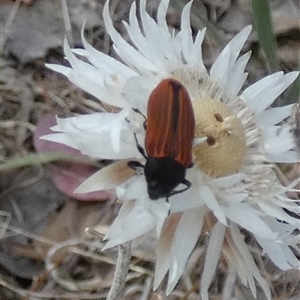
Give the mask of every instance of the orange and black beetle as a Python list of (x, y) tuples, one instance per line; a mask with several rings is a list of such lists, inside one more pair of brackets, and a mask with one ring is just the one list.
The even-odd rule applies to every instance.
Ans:
[[(165, 197), (167, 198), (175, 194), (180, 193), (186, 190), (190, 187), (191, 183), (185, 179), (186, 173), (186, 168), (192, 167), (192, 146), (195, 130), (195, 119), (192, 104), (188, 92), (180, 82), (174, 79), (164, 79), (152, 92), (149, 98), (147, 112), (147, 120), (145, 142), (145, 146), (146, 156), (143, 148), (138, 144), (138, 148), (146, 159), (146, 163), (144, 169), (148, 192), (150, 199), (155, 200)], [(173, 190), (181, 183), (187, 186), (185, 188), (177, 191)], [(135, 167), (142, 166), (136, 162), (130, 162), (130, 166)]]

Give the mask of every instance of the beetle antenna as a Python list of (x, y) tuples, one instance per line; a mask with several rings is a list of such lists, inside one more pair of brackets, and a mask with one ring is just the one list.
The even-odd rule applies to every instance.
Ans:
[(191, 185), (191, 182), (185, 179), (181, 182), (181, 183), (185, 185), (186, 185), (186, 187), (182, 189), (177, 191), (173, 191), (168, 197), (175, 196), (173, 195), (179, 194), (189, 189)]

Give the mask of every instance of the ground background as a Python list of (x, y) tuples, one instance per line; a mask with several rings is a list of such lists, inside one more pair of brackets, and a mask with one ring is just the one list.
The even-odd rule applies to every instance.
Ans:
[[(1, 173), (0, 194), (0, 299), (105, 299), (112, 279), (116, 254), (115, 250), (100, 252), (84, 232), (85, 228), (100, 223), (104, 235), (118, 210), (119, 206), (110, 194), (95, 195), (79, 200), (69, 193), (72, 185), (100, 165), (79, 157), (74, 165), (74, 153), (47, 153), (41, 158), (35, 155), (41, 151), (66, 151), (66, 149), (49, 149), (47, 145), (39, 144), (37, 136), (43, 134), (53, 121), (53, 115), (70, 116), (75, 113), (84, 114), (104, 109), (96, 99), (81, 91), (59, 75), (50, 71), (44, 66), (45, 62), (65, 64), (62, 47), (65, 34), (75, 47), (81, 47), (80, 31), (85, 20), (85, 37), (96, 48), (115, 57), (109, 38), (104, 30), (102, 15), (104, 1), (88, 0), (75, 0), (71, 1), (49, 0), (0, 1), (1, 30), (0, 34), (1, 64), (0, 91), (1, 118), (0, 163), (11, 162), (5, 171)], [(192, 12), (193, 33), (207, 25), (209, 34), (204, 43), (204, 63), (209, 68), (217, 55), (229, 39), (247, 25), (253, 23), (253, 14), (249, 0), (194, 0)], [(155, 293), (151, 292), (154, 255), (149, 242), (145, 243), (144, 248), (134, 253), (124, 299), (198, 299), (199, 273), (203, 264), (203, 240), (192, 255), (185, 274), (175, 290), (169, 297), (164, 296), (164, 285)], [(287, 72), (299, 69), (300, 41), (299, 4), (297, 0), (275, 1), (270, 1), (274, 30), (276, 37), (279, 68)], [(299, 272), (281, 272), (261, 256), (258, 248), (249, 241), (250, 245), (263, 273), (270, 283), (275, 299), (299, 299)], [(233, 289), (237, 300), (252, 299), (251, 293), (236, 280), (234, 274), (221, 262), (211, 289), (211, 299), (230, 299), (225, 293)], [(260, 48), (255, 30), (242, 51), (252, 50), (253, 54), (247, 69), (249, 73), (247, 86), (276, 69)], [(132, 0), (111, 0), (111, 9), (116, 26), (120, 32), (127, 36), (121, 21), (128, 18), (128, 11)], [(186, 0), (173, 0), (168, 15), (168, 24), (177, 30), (180, 25), (180, 12)], [(300, 101), (296, 85), (283, 95), (276, 105)], [(299, 177), (299, 164), (288, 168), (280, 166), (288, 182)], [(155, 14), (159, 0), (148, 1), (149, 14)], [(59, 164), (38, 164), (41, 159), (45, 162), (66, 161)], [(74, 245), (73, 252), (66, 252), (65, 245)], [(259, 289), (257, 299), (265, 299)], [(67, 15), (70, 20), (70, 29), (66, 21)], [(101, 197), (103, 201), (90, 201)], [(49, 262), (52, 256), (54, 263)], [(58, 271), (49, 273), (53, 269)]]

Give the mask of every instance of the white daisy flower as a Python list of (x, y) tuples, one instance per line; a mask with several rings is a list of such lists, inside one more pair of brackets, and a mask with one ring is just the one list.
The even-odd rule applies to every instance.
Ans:
[[(68, 43), (64, 43), (64, 51), (71, 66), (47, 65), (53, 70), (65, 75), (71, 82), (102, 101), (120, 109), (115, 113), (98, 113), (57, 120), (57, 125), (51, 129), (56, 132), (43, 138), (65, 144), (79, 150), (84, 154), (97, 158), (118, 160), (117, 162), (97, 172), (76, 190), (80, 193), (115, 188), (118, 198), (124, 202), (107, 236), (106, 249), (143, 236), (155, 232), (158, 240), (154, 288), (158, 288), (168, 271), (167, 295), (173, 290), (184, 271), (188, 259), (201, 235), (208, 233), (210, 237), (200, 287), (201, 299), (209, 299), (208, 291), (218, 264), (218, 257), (224, 256), (229, 265), (235, 269), (243, 284), (248, 286), (256, 297), (256, 282), (260, 285), (269, 300), (271, 295), (267, 280), (263, 278), (244, 240), (243, 229), (251, 233), (266, 255), (283, 271), (300, 267), (296, 256), (298, 237), (295, 232), (299, 227), (299, 220), (295, 217), (300, 211), (296, 201), (288, 198), (285, 193), (292, 191), (296, 183), (286, 187), (278, 180), (274, 163), (291, 163), (299, 161), (289, 119), (294, 105), (270, 108), (271, 103), (298, 77), (297, 71), (286, 74), (280, 72), (270, 75), (241, 91), (247, 76), (245, 69), (251, 53), (238, 56), (251, 30), (250, 26), (245, 28), (231, 40), (218, 57), (209, 71), (205, 68), (202, 58), (201, 47), (206, 31), (201, 29), (193, 40), (189, 19), (192, 1), (184, 7), (181, 18), (181, 29), (177, 34), (169, 30), (166, 20), (166, 16), (169, 0), (162, 0), (159, 6), (156, 21), (146, 12), (146, 0), (140, 0), (141, 29), (137, 18), (136, 3), (131, 4), (129, 23), (124, 23), (132, 43), (128, 43), (115, 29), (109, 11), (109, 0), (105, 5), (103, 15), (106, 29), (113, 42), (113, 46), (122, 62), (97, 51), (82, 37), (84, 49), (70, 49)], [(133, 169), (128, 166), (128, 161), (137, 161), (144, 165), (146, 160), (137, 147), (135, 135), (140, 145), (145, 146), (145, 132), (144, 123), (150, 94), (165, 78), (179, 81), (187, 91), (192, 102), (195, 118), (195, 139), (193, 149), (193, 166), (187, 170), (186, 178), (192, 184), (189, 189), (166, 199), (151, 200), (147, 191), (147, 184), (142, 168)], [(89, 63), (82, 61), (80, 57), (87, 59)], [(181, 184), (175, 190), (181, 190)]]

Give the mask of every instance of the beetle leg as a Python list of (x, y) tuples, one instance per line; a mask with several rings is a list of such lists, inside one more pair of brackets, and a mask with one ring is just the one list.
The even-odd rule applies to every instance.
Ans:
[(144, 168), (144, 165), (137, 161), (128, 161), (127, 164), (129, 167), (135, 170), (138, 168)]
[(143, 172), (140, 170), (141, 168), (144, 169), (144, 165), (137, 161), (128, 161), (127, 163), (128, 167), (129, 167), (135, 171), (135, 174), (139, 176), (143, 175)]
[(146, 131), (147, 125), (147, 119), (145, 115), (138, 109), (136, 108), (132, 108), (134, 112), (138, 113), (139, 114), (145, 119), (143, 123), (143, 126)]
[(134, 132), (134, 136), (136, 144), (138, 150), (142, 155), (146, 160), (147, 158), (147, 156), (146, 156), (144, 148), (138, 143), (137, 137), (135, 133)]

